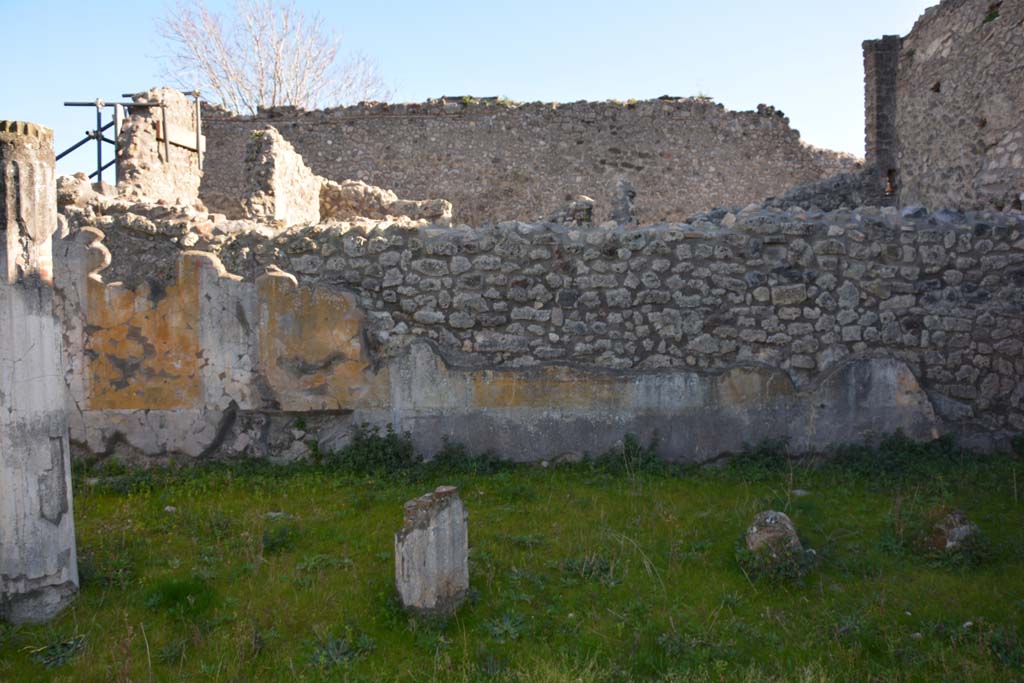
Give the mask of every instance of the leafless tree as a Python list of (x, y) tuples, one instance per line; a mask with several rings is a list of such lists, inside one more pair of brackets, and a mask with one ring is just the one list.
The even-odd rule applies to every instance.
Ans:
[(230, 20), (208, 9), (203, 0), (183, 0), (169, 10), (159, 26), (168, 47), (163, 74), (185, 89), (198, 89), (209, 101), (216, 101), (235, 112), (256, 114), (258, 107), (292, 105), (308, 109), (345, 104), (371, 99), (386, 99), (389, 95), (374, 61), (361, 54), (355, 54), (347, 61), (339, 62), (340, 37), (326, 26), (318, 13), (308, 17), (291, 2), (272, 0), (236, 0)]

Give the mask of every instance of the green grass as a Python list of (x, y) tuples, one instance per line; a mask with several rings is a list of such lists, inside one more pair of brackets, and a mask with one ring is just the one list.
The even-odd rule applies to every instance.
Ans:
[[(698, 470), (663, 466), (633, 441), (601, 462), (560, 467), (508, 466), (449, 447), (440, 466), (413, 465), (396, 435), (385, 435), (400, 452), (378, 454), (403, 467), (388, 474), (351, 453), (314, 465), (283, 468), (228, 466), (132, 473), (104, 468), (77, 469), (75, 508), (83, 586), (77, 602), (49, 626), (0, 627), (0, 682), (57, 681), (670, 681), (1024, 681), (1024, 509), (1016, 486), (1022, 471), (1020, 457), (969, 458), (946, 443), (920, 447), (892, 438), (878, 450), (846, 449), (837, 463), (811, 469), (782, 456), (778, 443), (752, 449), (732, 465)], [(443, 484), (458, 484), (470, 515), (471, 595), (456, 617), (445, 621), (412, 618), (401, 611), (393, 591), (393, 534), (401, 526), (403, 502)], [(772, 581), (749, 579), (737, 562), (736, 546), (755, 513), (768, 507), (786, 511), (817, 556), (813, 571), (798, 580)], [(984, 530), (987, 551), (981, 562), (960, 562), (924, 551), (908, 537), (913, 523), (941, 506), (960, 508)]]

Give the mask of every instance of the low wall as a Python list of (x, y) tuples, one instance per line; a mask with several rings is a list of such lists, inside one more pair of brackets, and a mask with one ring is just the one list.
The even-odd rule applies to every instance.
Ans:
[(272, 124), (296, 149), (315, 173), (331, 180), (356, 179), (387, 188), (411, 199), (445, 198), (453, 203), (455, 220), (472, 225), (507, 219), (534, 220), (558, 210), (569, 196), (583, 194), (596, 200), (595, 217), (599, 223), (611, 219), (616, 198), (625, 191), (619, 182), (628, 183), (636, 193), (635, 216), (639, 223), (685, 220), (689, 215), (718, 206), (746, 205), (798, 185), (854, 169), (854, 157), (807, 147), (782, 114), (767, 106), (756, 112), (731, 112), (705, 99), (666, 99), (631, 103), (597, 102), (516, 104), (466, 98), (416, 104), (370, 105), (311, 112), (281, 109), (259, 117), (231, 117), (221, 110), (208, 109), (203, 119), (209, 147), (200, 196), (211, 209), (236, 214), (243, 187), (245, 147), (251, 133)]
[(762, 209), (702, 222), (623, 230), (512, 223), (485, 228), (319, 226), (283, 232), (237, 232), (213, 253), (182, 252), (175, 281), (129, 288), (100, 279), (109, 257), (98, 230), (80, 230), (58, 245), (58, 280), (63, 292), (74, 442), (92, 452), (157, 457), (303, 457), (311, 440), (328, 449), (344, 444), (352, 424), (363, 420), (411, 431), (417, 446), (429, 454), (447, 435), (471, 447), (525, 460), (602, 452), (631, 431), (644, 439), (657, 436), (663, 458), (701, 461), (766, 437), (788, 437), (796, 448), (813, 449), (899, 429), (921, 439), (951, 431), (986, 446), (1024, 429), (1024, 220), (1022, 214), (914, 214), (903, 217), (890, 208), (827, 213)]

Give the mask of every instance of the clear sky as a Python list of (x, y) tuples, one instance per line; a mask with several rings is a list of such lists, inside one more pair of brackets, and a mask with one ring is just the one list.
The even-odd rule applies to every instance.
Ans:
[[(621, 100), (706, 94), (731, 109), (749, 110), (764, 102), (784, 111), (807, 143), (863, 155), (863, 78), (861, 41), (887, 34), (906, 34), (922, 11), (938, 0), (743, 0), (727, 1), (657, 0), (566, 2), (555, 0), (519, 0), (509, 3), (491, 0), (379, 0), (359, 3), (322, 0), (296, 0), (308, 12), (319, 12), (345, 39), (344, 45), (375, 58), (397, 101), (418, 101), (442, 95), (502, 96), (521, 101)], [(173, 3), (143, 0), (0, 0), (4, 26), (5, 63), (0, 81), (0, 118), (36, 121), (55, 129), (57, 151), (75, 142), (94, 121), (94, 110), (62, 108), (63, 100), (117, 100), (119, 95), (162, 84), (157, 25)], [(60, 172), (88, 169), (96, 157), (91, 145), (61, 163)], [(232, 0), (207, 0), (210, 8), (230, 10)]]

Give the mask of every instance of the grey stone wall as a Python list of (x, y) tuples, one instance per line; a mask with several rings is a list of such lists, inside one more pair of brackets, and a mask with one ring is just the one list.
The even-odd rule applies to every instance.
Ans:
[(565, 227), (551, 224), (504, 223), (491, 228), (425, 228), (417, 230), (348, 226), (295, 229), (269, 239), (256, 233), (237, 233), (218, 250), (228, 270), (251, 278), (270, 263), (296, 275), (301, 283), (327, 284), (355, 290), (368, 313), (371, 343), (380, 354), (412, 337), (430, 339), (449, 362), (463, 366), (520, 367), (556, 362), (620, 370), (674, 368), (716, 370), (751, 361), (782, 369), (802, 388), (845, 358), (879, 351), (906, 362), (944, 414), (974, 430), (1024, 430), (1024, 215), (1017, 213), (897, 213), (894, 208), (868, 208), (832, 212), (762, 209), (695, 222), (627, 230)]
[[(867, 134), (867, 164), (876, 164), (881, 174), (894, 168), (899, 202), (904, 206), (919, 204), (932, 208), (982, 209), (1020, 209), (1024, 193), (1024, 2), (1019, 0), (947, 0), (927, 10), (903, 40), (891, 36), (865, 43)], [(899, 43), (895, 83), (892, 79), (892, 57)], [(895, 112), (895, 126), (889, 125)]]
[[(174, 204), (191, 205), (197, 202), (201, 175), (199, 156), (192, 150), (172, 143), (164, 144), (163, 139), (164, 112), (160, 108), (128, 107), (129, 117), (121, 128), (118, 141), (119, 193), (132, 198), (142, 198)], [(162, 102), (166, 111), (166, 125), (179, 133), (191, 146), (195, 144), (196, 121), (194, 102), (180, 92), (167, 86), (135, 94), (132, 100), (136, 102)]]
[(512, 219), (535, 220), (559, 209), (569, 196), (586, 195), (595, 199), (595, 220), (600, 223), (612, 218), (612, 206), (623, 180), (636, 191), (634, 206), (636, 222), (680, 221), (693, 214), (717, 206), (744, 205), (858, 166), (854, 157), (816, 149), (803, 144), (782, 113), (764, 105), (756, 112), (731, 112), (705, 99), (665, 99), (632, 103), (598, 102), (514, 104), (468, 99), (431, 101), (424, 104), (370, 105), (311, 112), (282, 109), (257, 117), (230, 117), (222, 110), (207, 109), (203, 119), (209, 147), (201, 197), (210, 209), (236, 215), (243, 188), (244, 149), (250, 133), (272, 123), (295, 148), (315, 173), (331, 180), (356, 179), (388, 188), (410, 199), (445, 198), (453, 203), (455, 220), (471, 224)]
[(879, 40), (865, 41), (863, 45), (865, 80), (865, 160), (872, 205), (895, 205), (899, 180), (897, 172), (897, 100), (896, 96), (898, 64), (902, 40), (899, 36), (886, 36)]

